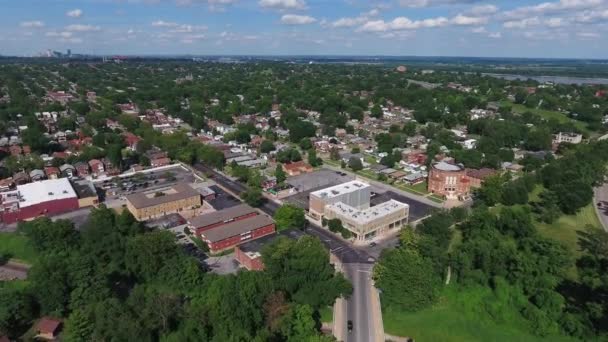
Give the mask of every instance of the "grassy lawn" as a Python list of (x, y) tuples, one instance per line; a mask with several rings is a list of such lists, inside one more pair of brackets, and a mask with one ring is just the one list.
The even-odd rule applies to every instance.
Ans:
[(528, 111), (538, 115), (542, 117), (547, 120), (556, 120), (561, 123), (565, 123), (572, 122), (577, 128), (583, 132), (588, 132), (587, 125), (580, 121), (572, 119), (567, 116), (561, 112), (541, 109), (533, 108), (529, 108), (524, 105), (507, 102), (503, 103), (506, 104), (511, 105), (513, 111), (519, 113), (523, 113)]
[(502, 325), (493, 322), (484, 308), (487, 304), (491, 304), (493, 298), (489, 288), (459, 290), (454, 286), (447, 286), (444, 290), (439, 302), (432, 307), (415, 313), (406, 313), (387, 310), (383, 312), (384, 327), (387, 334), (410, 337), (420, 342), (503, 341), (570, 341), (568, 338), (559, 336), (555, 337), (539, 338), (526, 332), (525, 324), (516, 312), (510, 312), (506, 307)]
[(333, 307), (329, 306), (322, 308), (319, 311), (320, 321), (324, 323), (328, 323), (333, 321)]
[(599, 229), (601, 228), (601, 224), (593, 206), (594, 204), (592, 203), (583, 208), (575, 215), (563, 215), (556, 221), (551, 224), (537, 222), (536, 225), (539, 231), (542, 235), (559, 241), (565, 244), (573, 252), (575, 257), (580, 257), (580, 252), (578, 244), (578, 231), (584, 231), (585, 227), (589, 225)]
[(35, 261), (37, 257), (35, 250), (30, 246), (26, 237), (15, 233), (0, 233), (0, 253), (7, 253), (11, 255), (11, 257), (20, 261), (31, 263)]
[(444, 201), (444, 199), (435, 195), (429, 195), (431, 196), (426, 197), (430, 200), (437, 203), (443, 203)]
[(427, 187), (428, 189), (427, 183), (426, 181), (415, 185), (410, 185), (402, 183), (400, 183), (396, 185), (395, 186), (406, 191), (415, 193), (421, 195), (426, 195), (428, 194)]

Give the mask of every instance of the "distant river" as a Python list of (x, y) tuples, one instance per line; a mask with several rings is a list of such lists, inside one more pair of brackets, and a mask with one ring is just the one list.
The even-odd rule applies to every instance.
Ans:
[(512, 81), (515, 80), (522, 80), (524, 81), (530, 79), (537, 81), (541, 83), (550, 82), (557, 84), (577, 84), (581, 85), (586, 84), (608, 84), (608, 78), (585, 78), (579, 77), (557, 76), (540, 76), (508, 74), (484, 73), (482, 74), (485, 75), (504, 79)]

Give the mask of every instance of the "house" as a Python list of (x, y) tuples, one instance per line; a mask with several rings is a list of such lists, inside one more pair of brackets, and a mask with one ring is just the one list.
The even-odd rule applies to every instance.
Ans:
[(299, 162), (294, 162), (286, 164), (283, 164), (282, 167), (286, 174), (290, 176), (295, 176), (299, 175), (303, 173), (309, 173), (313, 172), (313, 168), (310, 164), (306, 163), (303, 161), (297, 161)]
[(21, 147), (17, 145), (14, 145), (9, 147), (9, 153), (13, 156), (18, 156), (22, 154), (22, 149)]
[(150, 165), (153, 167), (157, 167), (169, 165), (171, 161), (168, 157), (167, 153), (155, 147), (148, 151), (147, 151), (145, 155), (147, 156), (150, 161)]
[(30, 182), (30, 178), (28, 174), (23, 171), (16, 173), (13, 176), (13, 180), (16, 185), (21, 185), (26, 184)]
[(91, 174), (89, 167), (89, 164), (84, 162), (78, 162), (74, 164), (75, 169), (76, 167), (77, 174), (81, 177), (85, 177)]
[(105, 168), (103, 162), (97, 159), (93, 159), (89, 161), (88, 164), (91, 170), (91, 172), (94, 176), (98, 176), (105, 172)]
[(414, 185), (422, 183), (426, 180), (426, 175), (425, 175), (421, 172), (413, 172), (415, 173), (411, 173), (401, 179), (409, 185)]
[(60, 177), (61, 173), (59, 168), (52, 166), (48, 166), (44, 168), (44, 171), (48, 179), (56, 179)]
[(39, 169), (35, 169), (31, 171), (30, 172), (29, 174), (31, 181), (39, 181), (44, 179), (45, 177), (45, 173), (43, 170)]
[(479, 188), (482, 184), (485, 179), (489, 177), (497, 174), (496, 170), (488, 168), (484, 168), (480, 169), (466, 169), (465, 173), (467, 178), (469, 179), (470, 187), (475, 188)]
[(120, 169), (116, 166), (107, 158), (104, 158), (100, 161), (102, 162), (104, 167), (105, 167), (105, 173), (109, 176), (114, 176), (120, 174)]
[(198, 190), (201, 195), (202, 199), (206, 201), (214, 200), (216, 197), (216, 192), (210, 188), (208, 187), (202, 187), (198, 189)]
[(399, 180), (408, 175), (403, 171), (395, 171), (395, 172), (388, 174), (388, 177), (395, 180)]
[(9, 190), (14, 187), (14, 181), (12, 177), (8, 177), (10, 178), (7, 178), (0, 180), (0, 192), (8, 191)]
[(124, 132), (123, 137), (128, 149), (132, 151), (135, 151), (137, 147), (138, 142), (142, 140), (141, 138), (134, 134), (130, 132)]
[(71, 178), (75, 176), (76, 176), (76, 171), (75, 167), (70, 164), (64, 164), (59, 167), (62, 176), (65, 177)]
[(552, 143), (554, 144), (567, 143), (574, 144), (578, 144), (582, 142), (582, 134), (573, 133), (567, 132), (560, 132), (557, 134), (553, 135)]
[(62, 323), (60, 320), (48, 317), (43, 317), (37, 324), (35, 329), (36, 333), (36, 338), (46, 340), (55, 340), (57, 337), (61, 327)]

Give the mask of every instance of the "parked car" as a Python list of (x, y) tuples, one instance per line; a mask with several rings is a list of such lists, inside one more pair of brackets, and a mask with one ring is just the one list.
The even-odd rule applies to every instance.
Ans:
[(348, 332), (352, 332), (353, 328), (353, 322), (350, 320), (348, 320), (347, 325)]

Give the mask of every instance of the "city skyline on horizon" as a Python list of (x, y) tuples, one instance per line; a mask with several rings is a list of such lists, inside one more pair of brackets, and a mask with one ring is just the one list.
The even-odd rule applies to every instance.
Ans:
[(7, 56), (34, 56), (49, 49), (91, 55), (168, 56), (353, 56), (525, 58), (605, 59), (608, 55), (608, 47), (601, 42), (608, 31), (608, 0), (560, 0), (554, 1), (518, 0), (509, 2), (493, 0), (400, 0), (372, 1), (350, 0), (330, 2), (323, 0), (121, 0), (51, 1), (26, 0), (4, 6), (0, 28), (0, 54)]

